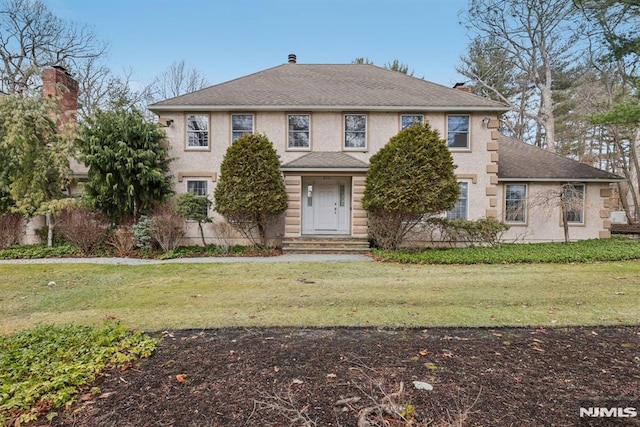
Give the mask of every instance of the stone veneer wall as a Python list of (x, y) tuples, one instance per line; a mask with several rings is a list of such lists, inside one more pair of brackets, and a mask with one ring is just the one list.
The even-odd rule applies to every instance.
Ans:
[(300, 237), (302, 229), (301, 222), (301, 202), (302, 180), (301, 176), (296, 175), (294, 176), (285, 176), (285, 183), (288, 199), (288, 207), (285, 213), (285, 237)]

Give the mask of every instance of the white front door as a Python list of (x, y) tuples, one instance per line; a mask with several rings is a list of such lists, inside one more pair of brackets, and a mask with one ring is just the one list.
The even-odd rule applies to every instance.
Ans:
[(313, 190), (315, 202), (315, 206), (313, 218), (314, 220), (313, 227), (316, 232), (329, 231), (337, 231), (339, 223), (338, 218), (339, 190), (339, 185), (336, 183), (322, 183), (315, 184)]
[(318, 177), (308, 177), (303, 180), (302, 208), (303, 234), (350, 234), (350, 227), (351, 198), (350, 193), (350, 178)]

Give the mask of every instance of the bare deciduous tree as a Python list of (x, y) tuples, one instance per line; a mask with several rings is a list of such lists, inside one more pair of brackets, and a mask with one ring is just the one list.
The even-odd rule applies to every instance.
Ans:
[(166, 99), (174, 97), (201, 89), (208, 85), (207, 79), (202, 72), (194, 68), (187, 68), (184, 60), (177, 62), (173, 62), (167, 70), (157, 76), (152, 86), (153, 95), (158, 100)]
[(531, 195), (529, 202), (529, 207), (538, 207), (551, 214), (559, 209), (561, 216), (561, 221), (563, 226), (565, 243), (570, 243), (569, 228), (570, 222), (583, 222), (584, 196), (585, 186), (581, 184), (566, 183), (547, 190), (542, 190)]
[(53, 14), (41, 0), (0, 0), (0, 59), (2, 63), (0, 70), (0, 90), (6, 93), (21, 94), (40, 85), (40, 74), (42, 69), (56, 65), (62, 65), (73, 69), (78, 61), (100, 57), (106, 52), (106, 45), (98, 40), (90, 28), (62, 20)]
[[(521, 112), (523, 119), (530, 119), (535, 126), (534, 141), (536, 145), (555, 149), (554, 104), (552, 99), (555, 70), (564, 69), (566, 63), (571, 60), (571, 56), (575, 51), (576, 34), (574, 30), (578, 22), (573, 3), (561, 0), (470, 0), (469, 8), (463, 18), (468, 27), (475, 35), (501, 49), (506, 56), (508, 66), (512, 66), (514, 75), (523, 82), (519, 83), (520, 90), (516, 95), (503, 94), (503, 101), (507, 102), (513, 110)], [(473, 80), (476, 85), (487, 87), (491, 91), (499, 91), (490, 75), (479, 75), (470, 67), (465, 67), (463, 62), (463, 66), (457, 71)], [(495, 72), (500, 72), (500, 67), (498, 63), (494, 68)]]

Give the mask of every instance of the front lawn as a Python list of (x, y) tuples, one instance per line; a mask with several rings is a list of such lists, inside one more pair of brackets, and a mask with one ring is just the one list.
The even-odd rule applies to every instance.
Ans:
[(640, 263), (632, 261), (585, 264), (504, 264), (463, 266), (453, 265), (412, 265), (396, 263), (251, 263), (161, 264), (138, 266), (83, 264), (50, 264), (0, 265), (0, 334), (28, 328), (39, 323), (100, 323), (106, 318), (117, 318), (136, 330), (153, 330), (242, 326), (412, 326), (583, 325), (638, 324), (640, 320), (640, 285)]

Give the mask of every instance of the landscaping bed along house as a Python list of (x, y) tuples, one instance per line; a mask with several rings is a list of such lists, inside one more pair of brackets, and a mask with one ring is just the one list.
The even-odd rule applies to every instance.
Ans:
[[(149, 358), (107, 371), (81, 393), (77, 402), (59, 414), (51, 423), (39, 421), (30, 425), (77, 426), (461, 426), (507, 426), (640, 425), (634, 411), (640, 406), (640, 326), (614, 327), (529, 328), (471, 328), (385, 329), (342, 328), (322, 329), (286, 328), (165, 331), (156, 335), (160, 339), (157, 349)], [(603, 407), (619, 409), (602, 417), (586, 416)]]

